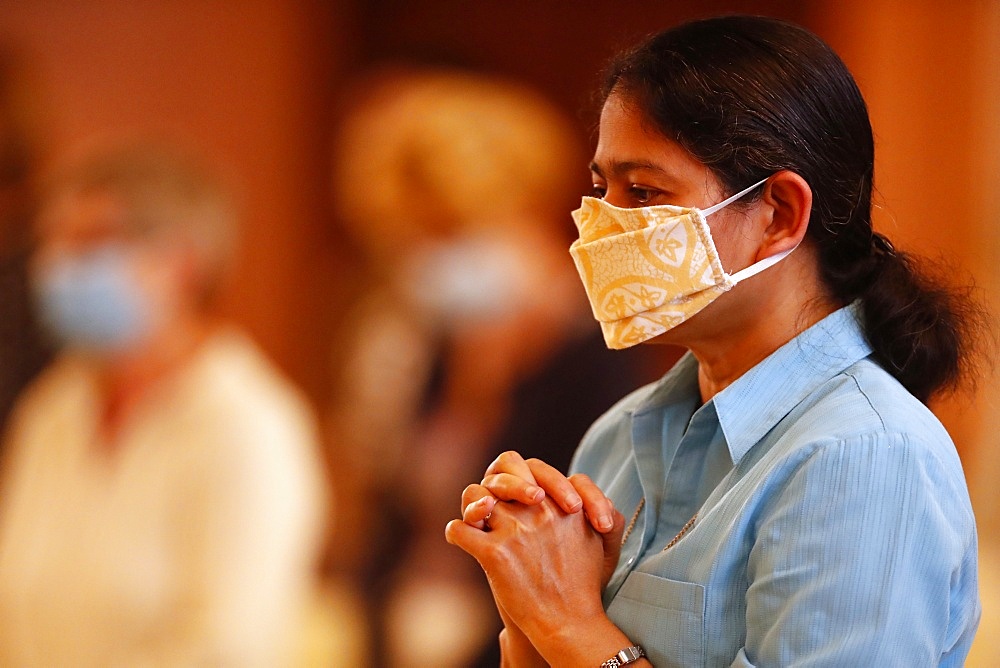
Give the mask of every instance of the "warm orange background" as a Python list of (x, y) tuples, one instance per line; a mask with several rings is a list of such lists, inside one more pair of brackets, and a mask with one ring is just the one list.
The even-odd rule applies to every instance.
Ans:
[[(58, 0), (0, 1), (0, 38), (20, 49), (32, 62), (47, 112), (43, 120), (50, 153), (98, 130), (152, 127), (194, 141), (234, 174), (242, 185), (246, 227), (237, 275), (226, 295), (225, 309), (244, 324), (321, 407), (331, 394), (332, 332), (350, 287), (351, 256), (328, 210), (329, 127), (346, 84), (368, 64), (382, 57), (422, 57), (468, 64), (528, 80), (573, 114), (582, 106), (600, 63), (617, 47), (686, 17), (731, 11), (763, 13), (799, 20), (829, 41), (853, 70), (868, 101), (877, 135), (878, 225), (904, 248), (948, 259), (964, 280), (972, 275), (993, 307), (1000, 307), (1000, 274), (997, 270), (1000, 206), (1000, 8), (998, 0), (847, 0), (728, 2), (639, 0), (627, 3), (518, 0), (369, 0), (89, 0), (83, 4)], [(969, 475), (985, 546), (999, 523), (995, 478), (1000, 472), (1000, 459), (992, 432), (996, 378), (988, 377), (975, 397), (961, 396), (936, 407), (959, 446)], [(984, 557), (984, 581), (992, 582), (989, 560)], [(979, 639), (990, 635), (988, 618)]]

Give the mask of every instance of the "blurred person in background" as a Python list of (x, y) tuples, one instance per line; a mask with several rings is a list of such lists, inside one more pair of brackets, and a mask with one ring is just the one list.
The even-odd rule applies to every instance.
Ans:
[(18, 395), (51, 357), (52, 350), (38, 326), (31, 304), (27, 267), (31, 248), (30, 219), (34, 203), (32, 178), (40, 150), (40, 117), (37, 91), (25, 61), (13, 50), (0, 44), (0, 427), (5, 422)]
[(283, 666), (293, 663), (300, 614), (315, 570), (325, 491), (318, 473), (316, 421), (301, 396), (242, 331), (214, 317), (211, 305), (235, 241), (234, 211), (224, 191), (195, 159), (181, 152), (139, 142), (97, 143), (73, 155), (43, 188), (37, 221), (38, 245), (29, 272), (40, 318), (62, 347), (58, 356), (19, 400), (6, 433), (0, 513), (0, 666)]
[(486, 648), (494, 644), (499, 620), (488, 591), (472, 563), (453, 553), (439, 536), (441, 523), (452, 516), (462, 477), (483, 469), (500, 451), (515, 447), (565, 466), (590, 421), (611, 401), (643, 378), (642, 352), (611, 353), (590, 325), (591, 314), (572, 265), (565, 258), (573, 227), (563, 211), (581, 192), (572, 167), (582, 154), (570, 123), (541, 96), (522, 85), (462, 71), (396, 66), (370, 73), (336, 133), (333, 192), (335, 210), (359, 251), (355, 306), (347, 316), (335, 350), (342, 363), (332, 425), (343, 481), (338, 479), (338, 551), (333, 565), (358, 575), (372, 614), (376, 662), (394, 666), (497, 665)]

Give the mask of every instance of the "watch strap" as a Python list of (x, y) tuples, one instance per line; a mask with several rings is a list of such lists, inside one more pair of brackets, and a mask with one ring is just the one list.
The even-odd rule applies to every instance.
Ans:
[(621, 650), (608, 660), (601, 664), (601, 668), (618, 668), (632, 663), (645, 656), (645, 652), (641, 646), (637, 645), (627, 647)]

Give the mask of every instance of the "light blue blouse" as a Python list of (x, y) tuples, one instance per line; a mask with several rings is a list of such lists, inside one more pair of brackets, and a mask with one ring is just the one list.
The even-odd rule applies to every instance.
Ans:
[[(961, 464), (949, 436), (931, 412), (869, 358), (870, 352), (853, 306), (835, 312), (788, 343), (699, 408), (696, 360), (687, 354), (663, 379), (628, 396), (595, 423), (575, 456), (573, 470), (588, 473), (629, 520), (645, 497), (604, 598), (609, 616), (633, 641), (642, 645), (655, 666), (961, 666), (979, 622), (976, 528)], [(696, 520), (673, 547), (663, 550), (693, 516)]]

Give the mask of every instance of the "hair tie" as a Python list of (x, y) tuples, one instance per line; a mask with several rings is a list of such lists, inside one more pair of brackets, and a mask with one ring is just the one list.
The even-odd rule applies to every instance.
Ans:
[(892, 243), (886, 236), (873, 231), (871, 239), (871, 255), (880, 259), (896, 256), (896, 251)]

